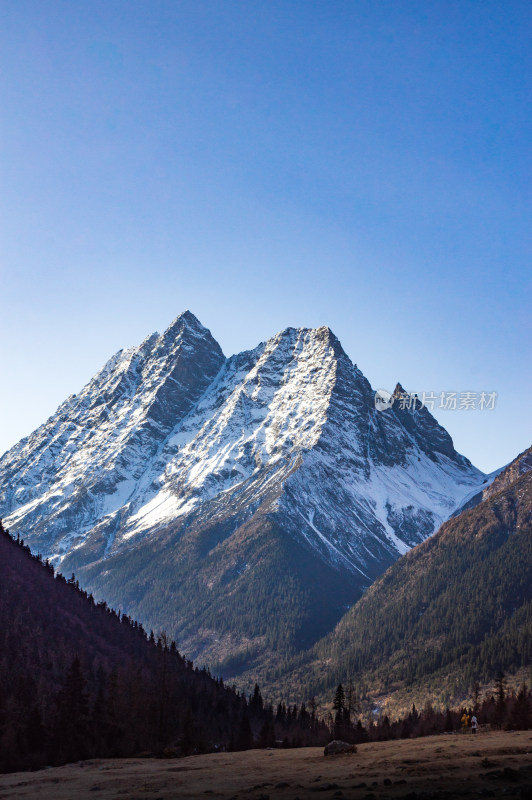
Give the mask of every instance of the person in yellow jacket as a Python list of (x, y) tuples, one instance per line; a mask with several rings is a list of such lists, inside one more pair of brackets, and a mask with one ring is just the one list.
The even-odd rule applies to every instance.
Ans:
[(465, 709), (461, 718), (461, 723), (462, 733), (466, 732), (469, 725), (469, 717)]

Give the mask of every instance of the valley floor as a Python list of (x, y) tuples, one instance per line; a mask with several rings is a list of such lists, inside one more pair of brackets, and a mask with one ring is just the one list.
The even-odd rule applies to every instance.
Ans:
[(289, 800), (313, 798), (377, 799), (416, 798), (515, 797), (524, 800), (532, 799), (532, 731), (510, 732), (481, 732), (477, 735), (448, 734), (420, 739), (361, 744), (356, 754), (325, 758), (321, 747), (290, 750), (264, 750), (195, 756), (182, 759), (164, 760), (149, 759), (93, 760), (35, 772), (0, 775), (0, 798), (34, 800), (107, 800), (125, 798), (133, 800), (172, 800), (176, 798), (212, 798), (216, 800), (264, 800), (268, 797)]

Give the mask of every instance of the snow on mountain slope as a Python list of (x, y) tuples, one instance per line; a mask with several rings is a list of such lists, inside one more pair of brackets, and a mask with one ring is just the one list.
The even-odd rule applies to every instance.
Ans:
[(154, 520), (170, 519), (186, 506), (188, 510), (227, 493), (233, 510), (240, 506), (239, 496), (246, 487), (245, 506), (250, 504), (250, 487), (257, 502), (276, 485), (280, 485), (293, 466), (294, 459), (302, 452), (311, 449), (317, 442), (327, 414), (327, 402), (334, 380), (334, 356), (313, 337), (314, 332), (289, 329), (248, 353), (242, 353), (228, 360), (211, 387), (187, 418), (176, 426), (154, 468), (159, 472), (159, 495), (142, 506), (130, 520), (134, 527), (126, 536), (149, 527)]
[(382, 563), (389, 563), (431, 534), (459, 503), (463, 495), (484, 482), (485, 476), (454, 450), (450, 437), (424, 407), (410, 410), (393, 407), (385, 412), (374, 409), (374, 393), (368, 381), (351, 362), (332, 333), (326, 328), (322, 334), (335, 355), (335, 381), (329, 400), (327, 418), (313, 452), (303, 454), (301, 467), (288, 478), (280, 504), (285, 516), (284, 524), (295, 534), (298, 530), (328, 560), (339, 565), (350, 565), (369, 582), (382, 571)]
[(288, 329), (252, 350), (225, 360), (219, 346), (193, 315), (185, 311), (162, 336), (153, 334), (138, 347), (116, 354), (79, 395), (69, 398), (49, 421), (0, 459), (0, 513), (13, 531), (20, 530), (33, 548), (60, 562), (66, 553), (77, 553), (84, 564), (131, 547), (177, 520), (184, 526), (231, 518), (235, 527), (251, 517), (258, 508), (274, 517), (286, 532), (331, 565), (350, 571), (366, 585), (398, 556), (431, 534), (474, 489), (481, 487), (486, 477), (455, 451), (451, 439), (426, 409), (375, 411), (372, 386), (348, 358), (330, 329)]

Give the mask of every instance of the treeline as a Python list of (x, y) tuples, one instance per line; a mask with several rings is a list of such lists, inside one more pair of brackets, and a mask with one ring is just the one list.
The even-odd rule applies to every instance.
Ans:
[(119, 757), (146, 754), (185, 755), (198, 752), (245, 749), (255, 746), (294, 746), (326, 743), (330, 730), (317, 716), (315, 705), (274, 709), (263, 702), (258, 685), (250, 698), (212, 677), (207, 669), (199, 669), (180, 655), (175, 644), (164, 633), (157, 637), (146, 632), (140, 624), (82, 591), (73, 575), (68, 581), (39, 556), (33, 556), (23, 540), (12, 538), (0, 523), (0, 771), (32, 769), (95, 757)]
[(475, 685), (473, 692), (473, 704), (468, 708), (453, 710), (448, 708), (444, 711), (435, 710), (429, 702), (422, 711), (418, 711), (414, 705), (408, 714), (392, 722), (387, 715), (375, 720), (371, 719), (364, 725), (361, 719), (355, 720), (358, 703), (352, 689), (345, 691), (342, 684), (338, 685), (333, 701), (332, 730), (334, 738), (356, 744), (371, 741), (421, 737), (460, 730), (464, 730), (464, 718), (468, 718), (465, 730), (468, 731), (471, 718), (475, 715), (479, 725), (502, 730), (529, 730), (532, 726), (532, 694), (525, 683), (516, 691), (512, 689), (508, 692), (504, 675), (500, 674), (495, 683), (494, 692), (488, 692), (481, 701), (479, 684)]

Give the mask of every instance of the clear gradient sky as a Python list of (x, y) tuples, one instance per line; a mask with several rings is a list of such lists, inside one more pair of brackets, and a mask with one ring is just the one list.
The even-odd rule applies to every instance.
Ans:
[(176, 0), (0, 0), (0, 252), (1, 334), (0, 453), (43, 422), (67, 395), (77, 392), (117, 349), (138, 344), (150, 331), (163, 329), (187, 307), (213, 332), (227, 354), (252, 347), (284, 327), (329, 325), (374, 387), (393, 388), (398, 379), (408, 390), (499, 392), (495, 411), (440, 411), (435, 414), (450, 432), (457, 448), (486, 472), (503, 465), (532, 442), (531, 319), (532, 3), (509, 0)]

